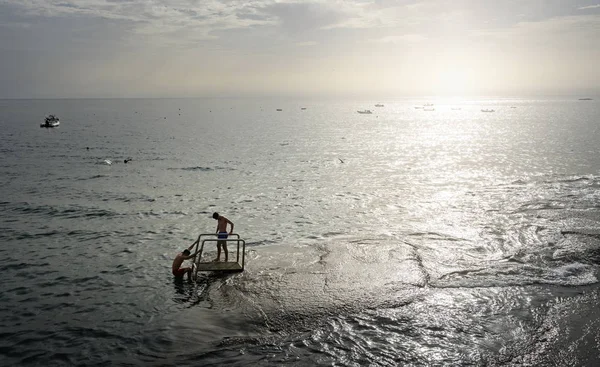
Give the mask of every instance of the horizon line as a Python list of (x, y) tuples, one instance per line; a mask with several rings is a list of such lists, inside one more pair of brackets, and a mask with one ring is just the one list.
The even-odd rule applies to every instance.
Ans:
[(559, 98), (561, 97), (578, 98), (600, 97), (600, 91), (586, 94), (582, 93), (574, 94), (535, 94), (495, 95), (491, 94), (485, 95), (471, 95), (455, 96), (433, 95), (390, 96), (367, 97), (353, 96), (322, 96), (318, 95), (314, 96), (187, 96), (165, 97), (145, 97), (141, 96), (113, 97), (0, 97), (0, 100), (119, 100), (136, 99), (140, 100), (144, 99), (149, 100), (154, 99), (158, 100), (177, 99), (351, 99), (374, 100), (433, 99), (521, 99), (544, 98)]

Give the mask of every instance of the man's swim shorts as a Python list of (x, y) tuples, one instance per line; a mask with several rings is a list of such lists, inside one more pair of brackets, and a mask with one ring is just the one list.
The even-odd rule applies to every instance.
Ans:
[(177, 277), (183, 277), (190, 268), (186, 267), (182, 267), (184, 268), (180, 268), (174, 271), (173, 270), (173, 275)]

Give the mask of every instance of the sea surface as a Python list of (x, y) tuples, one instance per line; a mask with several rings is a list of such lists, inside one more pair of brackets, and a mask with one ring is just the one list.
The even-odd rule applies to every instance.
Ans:
[[(368, 100), (160, 99), (0, 100), (0, 365), (5, 366), (69, 365), (118, 366), (584, 366), (600, 365), (600, 189), (600, 102), (570, 98), (441, 100), (429, 99)], [(177, 280), (171, 275), (171, 259), (203, 233), (214, 233), (217, 224), (210, 216), (216, 211), (230, 219), (247, 244), (245, 272), (230, 275), (204, 274), (194, 282)], [(60, 128), (39, 128), (45, 114), (60, 116)], [(215, 257), (215, 243), (206, 244), (206, 260)], [(435, 111), (415, 108), (433, 102)], [(356, 113), (369, 108), (373, 114)]]

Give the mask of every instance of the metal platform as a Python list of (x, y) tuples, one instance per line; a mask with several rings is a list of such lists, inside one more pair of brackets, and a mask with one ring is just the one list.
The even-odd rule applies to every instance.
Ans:
[[(240, 272), (244, 270), (245, 256), (245, 240), (241, 239), (238, 234), (232, 234), (226, 239), (218, 239), (216, 233), (211, 233), (207, 234), (200, 234), (192, 252), (195, 252), (201, 242), (199, 251), (193, 261), (195, 270), (194, 268), (193, 278), (197, 280), (197, 274), (202, 271), (221, 272)], [(224, 241), (227, 243), (235, 242), (237, 246), (236, 251), (229, 251), (229, 262), (220, 261), (218, 262), (210, 261), (211, 262), (202, 261), (202, 256), (205, 242), (217, 242), (220, 241)], [(231, 261), (234, 257), (235, 261)]]
[(209, 271), (234, 272), (238, 271), (239, 272), (243, 271), (243, 267), (236, 262), (196, 262), (197, 271)]

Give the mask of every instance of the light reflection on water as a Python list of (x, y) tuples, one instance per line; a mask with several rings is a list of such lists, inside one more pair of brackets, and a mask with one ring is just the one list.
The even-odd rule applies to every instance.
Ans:
[[(6, 279), (2, 284), (1, 351), (11, 363), (36, 364), (42, 359), (118, 363), (169, 361), (193, 364), (290, 364), (397, 365), (516, 364), (544, 359), (531, 351), (549, 346), (564, 323), (560, 318), (561, 296), (584, 309), (594, 298), (598, 259), (598, 196), (597, 105), (576, 105), (571, 101), (485, 101), (498, 112), (483, 115), (480, 101), (462, 102), (459, 112), (441, 104), (431, 113), (412, 108), (423, 101), (389, 101), (372, 116), (357, 115), (355, 103), (314, 102), (303, 112), (295, 102), (275, 101), (150, 100), (92, 101), (5, 101), (0, 180), (3, 185), (1, 267)], [(213, 211), (223, 212), (249, 242), (247, 271), (239, 275), (203, 278), (199, 284), (173, 282), (168, 269), (173, 255), (191, 242), (197, 233), (214, 231)], [(32, 129), (49, 108), (62, 118), (60, 131)]]

